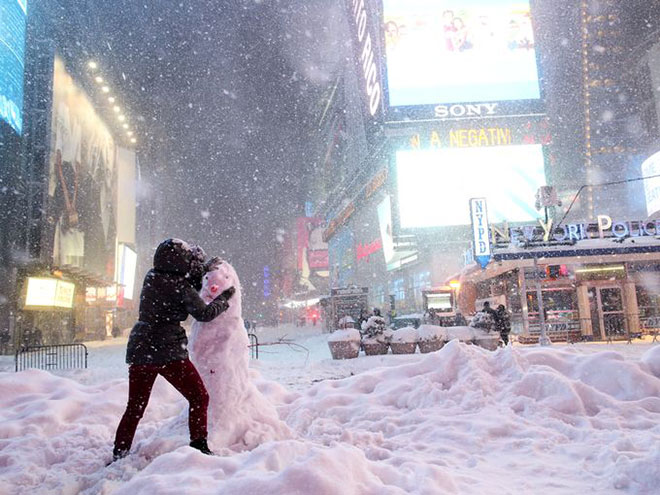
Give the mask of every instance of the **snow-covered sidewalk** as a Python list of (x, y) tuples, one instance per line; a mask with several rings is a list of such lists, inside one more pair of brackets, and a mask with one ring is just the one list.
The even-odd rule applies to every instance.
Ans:
[(123, 359), (125, 339), (90, 344), (89, 369), (51, 373), (35, 370), (14, 373), (11, 358), (0, 358), (0, 493), (105, 494), (196, 494), (267, 493), (271, 494), (506, 493), (654, 493), (660, 483), (660, 345), (644, 343), (556, 345), (550, 348), (513, 346), (493, 352), (455, 342), (432, 354), (371, 356), (347, 361), (331, 361), (324, 334), (317, 328), (258, 329), (260, 342), (273, 342), (284, 336), (310, 351), (284, 345), (265, 346), (253, 366), (260, 390), (277, 406), (281, 417), (295, 433), (295, 439), (266, 443), (247, 453), (220, 452), (218, 457), (207, 457), (187, 447), (184, 436), (167, 436), (162, 428), (185, 407), (185, 401), (160, 377), (129, 457), (106, 468), (114, 432), (127, 398), (127, 372)]

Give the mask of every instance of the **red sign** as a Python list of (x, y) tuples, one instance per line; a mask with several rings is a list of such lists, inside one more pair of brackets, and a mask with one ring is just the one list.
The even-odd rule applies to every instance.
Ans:
[(358, 261), (362, 259), (367, 258), (368, 263), (368, 257), (382, 249), (382, 242), (380, 238), (378, 238), (370, 243), (366, 244), (359, 243), (356, 247), (357, 259)]
[(328, 250), (309, 250), (307, 253), (307, 257), (310, 269), (321, 269), (325, 270), (328, 269), (329, 263)]

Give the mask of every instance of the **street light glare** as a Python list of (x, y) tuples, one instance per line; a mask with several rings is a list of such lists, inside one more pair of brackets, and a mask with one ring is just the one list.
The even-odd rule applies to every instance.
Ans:
[(94, 61), (89, 61), (88, 66), (90, 69), (94, 70), (98, 68), (98, 64)]
[(118, 116), (118, 120), (121, 122), (123, 122), (125, 120), (125, 116), (122, 114), (121, 114)]
[(114, 112), (119, 113), (120, 111), (120, 107), (116, 105), (113, 108)]
[(108, 86), (104, 86), (103, 85), (102, 90), (104, 93), (108, 93), (110, 92), (110, 88)]
[(108, 97), (109, 104), (110, 102), (112, 105), (115, 101), (116, 100), (115, 97), (109, 96), (111, 97)]
[(103, 78), (100, 76), (96, 76), (95, 79), (96, 82), (100, 84), (103, 83)]

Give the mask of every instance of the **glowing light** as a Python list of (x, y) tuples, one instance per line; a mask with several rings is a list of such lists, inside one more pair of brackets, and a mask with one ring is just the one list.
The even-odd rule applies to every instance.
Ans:
[(127, 134), (127, 136), (131, 137), (133, 134), (133, 132), (132, 131), (128, 131)]
[(98, 64), (94, 61), (89, 61), (88, 63), (88, 67), (93, 70), (97, 69), (98, 68)]
[(113, 104), (114, 103), (115, 103), (116, 98), (111, 96), (109, 97), (108, 98), (109, 103)]
[(104, 93), (108, 93), (110, 92), (110, 88), (108, 86), (104, 86), (103, 85), (102, 90)]
[(115, 105), (113, 108), (114, 112), (119, 113), (120, 111), (120, 107)]
[(125, 116), (123, 114), (119, 114), (121, 115), (118, 115), (118, 119), (121, 123), (122, 122), (125, 120)]
[(103, 78), (100, 76), (96, 76), (95, 79), (96, 82), (100, 84), (103, 83)]
[(612, 271), (621, 271), (625, 270), (625, 266), (621, 266), (613, 265), (615, 266), (598, 267), (588, 268), (576, 269), (575, 272), (578, 273), (594, 273)]
[(131, 138), (131, 143), (136, 143), (136, 138)]
[(123, 126), (124, 129), (128, 129), (129, 127), (130, 126), (126, 123), (124, 123)]

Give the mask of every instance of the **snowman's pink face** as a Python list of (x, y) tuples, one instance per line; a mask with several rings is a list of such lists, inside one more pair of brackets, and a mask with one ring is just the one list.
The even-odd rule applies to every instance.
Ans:
[(228, 288), (234, 286), (238, 291), (238, 280), (232, 267), (227, 263), (222, 263), (217, 269), (208, 273), (204, 276), (202, 294), (204, 298), (211, 300), (215, 298)]

